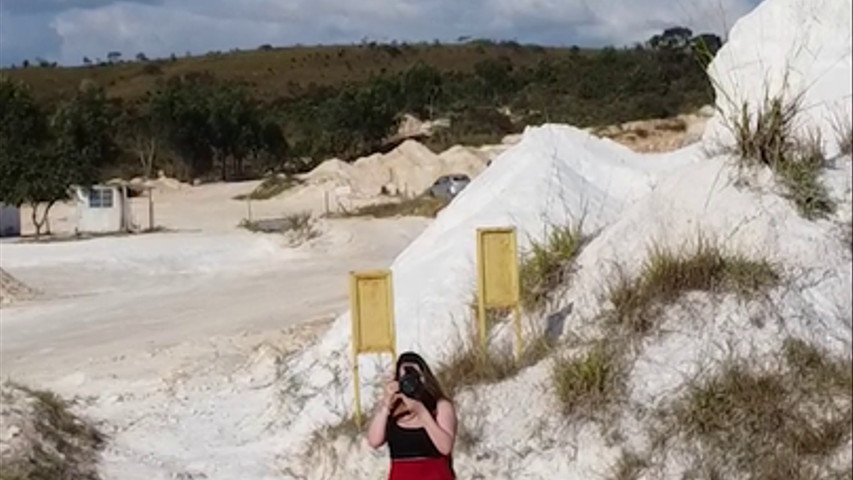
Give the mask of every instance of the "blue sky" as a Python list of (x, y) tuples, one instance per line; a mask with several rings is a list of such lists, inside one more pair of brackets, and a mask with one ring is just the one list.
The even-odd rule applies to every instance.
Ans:
[(583, 46), (624, 45), (643, 40), (669, 26), (685, 25), (697, 32), (711, 31), (723, 35), (735, 20), (753, 8), (761, 0), (123, 0), (0, 0), (0, 64), (6, 66), (37, 57), (67, 65), (81, 64), (83, 56), (105, 59), (108, 51), (121, 51), (126, 59), (142, 52), (151, 57), (239, 48), (254, 48), (262, 44), (283, 45), (329, 43), (356, 43), (365, 38), (380, 41), (431, 41), (435, 39), (453, 41), (461, 36), (481, 37), (553, 45), (579, 44)]

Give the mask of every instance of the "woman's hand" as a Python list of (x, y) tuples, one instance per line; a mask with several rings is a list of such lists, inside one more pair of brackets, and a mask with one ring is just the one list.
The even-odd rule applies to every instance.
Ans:
[(410, 398), (404, 395), (399, 395), (408, 411), (409, 411), (415, 416), (420, 419), (424, 418), (425, 415), (430, 417), (430, 413), (422, 402), (418, 400)]
[(390, 411), (394, 404), (396, 400), (400, 397), (399, 393), (399, 385), (397, 381), (391, 380), (386, 383), (383, 398), (383, 406)]

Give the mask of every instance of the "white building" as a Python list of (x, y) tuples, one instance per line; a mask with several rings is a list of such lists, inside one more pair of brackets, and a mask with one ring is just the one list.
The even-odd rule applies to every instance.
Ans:
[(0, 237), (13, 237), (20, 236), (21, 232), (21, 224), (20, 211), (17, 207), (4, 204), (0, 204)]
[(107, 185), (77, 186), (73, 187), (77, 213), (77, 231), (83, 233), (109, 233), (130, 231), (133, 225), (127, 189), (125, 185), (111, 184)]

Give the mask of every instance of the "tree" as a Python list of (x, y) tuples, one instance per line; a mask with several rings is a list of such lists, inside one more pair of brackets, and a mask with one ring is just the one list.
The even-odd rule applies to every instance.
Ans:
[(74, 170), (73, 165), (69, 158), (60, 154), (46, 114), (36, 103), (27, 87), (7, 80), (0, 80), (0, 199), (4, 203), (19, 206), (25, 203), (31, 206), (33, 223), (37, 236), (50, 232), (48, 217), (50, 209), (56, 202), (66, 199)]
[(122, 56), (121, 52), (117, 51), (112, 51), (107, 54), (107, 58), (110, 63), (114, 63), (118, 61), (121, 57)]
[(148, 61), (148, 57), (142, 52), (138, 52), (136, 56), (137, 61), (142, 62), (146, 62)]
[(90, 60), (86, 55), (85, 57), (84, 55), (83, 60), (84, 65), (88, 66), (92, 64), (91, 58)]
[(147, 104), (139, 106), (131, 106), (123, 110), (118, 120), (118, 141), (124, 149), (134, 154), (139, 162), (144, 178), (148, 179), (152, 177), (153, 170), (160, 145), (160, 134), (152, 117)]

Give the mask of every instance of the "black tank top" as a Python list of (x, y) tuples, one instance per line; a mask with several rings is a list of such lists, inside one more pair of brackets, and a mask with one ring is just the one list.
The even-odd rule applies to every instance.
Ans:
[(398, 425), (394, 418), (388, 418), (387, 437), (391, 459), (434, 458), (444, 457), (437, 449), (424, 428), (404, 428)]

